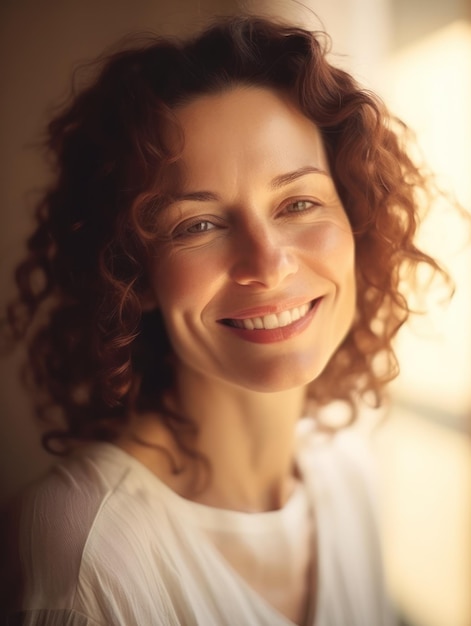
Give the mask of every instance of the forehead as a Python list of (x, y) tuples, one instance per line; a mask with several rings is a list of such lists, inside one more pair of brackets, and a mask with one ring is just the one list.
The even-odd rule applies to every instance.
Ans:
[(201, 96), (176, 110), (176, 116), (183, 132), (184, 144), (181, 163), (184, 173), (184, 179), (190, 184), (215, 185), (261, 177), (270, 178), (303, 167), (310, 166), (329, 171), (321, 135), (314, 123), (306, 117), (286, 95), (270, 89), (248, 86), (239, 86), (220, 93)]

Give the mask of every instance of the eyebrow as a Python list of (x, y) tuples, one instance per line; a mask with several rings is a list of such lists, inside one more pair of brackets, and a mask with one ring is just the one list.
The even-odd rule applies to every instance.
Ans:
[(273, 189), (277, 189), (290, 183), (294, 181), (303, 176), (310, 174), (320, 174), (328, 176), (328, 174), (325, 170), (312, 166), (306, 166), (291, 172), (277, 176), (271, 181), (270, 186)]
[[(309, 174), (319, 174), (328, 176), (328, 173), (323, 169), (312, 166), (305, 166), (291, 172), (277, 176), (270, 182), (269, 186), (274, 190), (289, 184), (302, 177)], [(187, 192), (177, 195), (174, 199), (174, 201), (184, 201), (184, 200), (205, 202), (214, 201), (219, 201), (220, 197), (213, 192), (207, 191), (195, 191), (193, 192)]]

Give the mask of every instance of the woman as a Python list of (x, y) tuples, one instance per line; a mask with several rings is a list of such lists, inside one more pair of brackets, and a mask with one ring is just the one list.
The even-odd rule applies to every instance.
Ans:
[(427, 182), (408, 157), (381, 102), (358, 87), (351, 76), (327, 63), (324, 35), (247, 16), (218, 22), (197, 37), (183, 42), (158, 38), (107, 57), (93, 83), (75, 96), (49, 126), (48, 145), (56, 161), (56, 178), (40, 204), (27, 258), (18, 269), (19, 300), (10, 309), (10, 324), (18, 340), (27, 337), (39, 417), (47, 421), (60, 412), (64, 422), (47, 430), (43, 441), (48, 450), (66, 449), (67, 457), (23, 498), (19, 528), (22, 598), (10, 618), (14, 624), (145, 624), (375, 626), (391, 623), (384, 591), (368, 473), (360, 439), (347, 427), (332, 435), (320, 426), (319, 409), (338, 399), (350, 407), (351, 422), (362, 397), (380, 404), (384, 386), (397, 372), (391, 341), (410, 312), (400, 283), (404, 273), (423, 263), (440, 272), (436, 263), (413, 245), (418, 213), (417, 198)]

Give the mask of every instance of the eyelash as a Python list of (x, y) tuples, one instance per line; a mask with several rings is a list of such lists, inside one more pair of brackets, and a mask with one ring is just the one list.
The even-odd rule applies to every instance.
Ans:
[[(180, 238), (203, 235), (223, 225), (219, 225), (214, 217), (206, 219), (199, 217), (179, 225), (175, 230), (173, 234), (174, 238)], [(303, 198), (291, 201), (284, 205), (283, 210), (289, 213), (300, 214), (309, 212), (323, 205), (318, 201), (310, 199), (301, 199)], [(292, 207), (301, 204), (308, 205), (307, 207), (299, 210), (295, 208), (293, 211)], [(197, 230), (190, 230), (203, 225), (208, 225), (211, 227), (207, 227)]]

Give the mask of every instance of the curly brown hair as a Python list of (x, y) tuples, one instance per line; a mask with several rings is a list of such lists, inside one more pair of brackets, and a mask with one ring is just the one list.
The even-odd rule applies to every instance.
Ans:
[(166, 168), (179, 158), (166, 144), (163, 130), (175, 122), (172, 110), (200, 95), (217, 92), (238, 84), (260, 86), (288, 92), (301, 111), (320, 129), (333, 178), (354, 232), (356, 248), (357, 309), (352, 327), (320, 376), (310, 385), (309, 394), (318, 407), (339, 399), (354, 406), (359, 396), (371, 394), (379, 404), (386, 384), (398, 373), (391, 341), (411, 312), (403, 289), (404, 270), (414, 270), (422, 263), (441, 273), (438, 263), (413, 245), (419, 216), (419, 197), (427, 186), (427, 178), (406, 154), (403, 138), (405, 128), (392, 118), (378, 98), (358, 86), (352, 76), (327, 62), (329, 38), (325, 35), (255, 17), (241, 16), (219, 20), (195, 37), (183, 41), (156, 37), (102, 59), (93, 82), (77, 94), (48, 125), (47, 143), (57, 175), (36, 209), (37, 226), (28, 243), (28, 255), (16, 270), (19, 297), (9, 307), (9, 325), (16, 339), (26, 339), (29, 347), (29, 370), (35, 391), (38, 416), (47, 420), (59, 410), (65, 420), (65, 427), (47, 431), (44, 441), (47, 448), (55, 441), (113, 440), (124, 428), (132, 412), (154, 411), (176, 437), (192, 426), (186, 418), (169, 410), (163, 398), (173, 383), (172, 352), (159, 311), (143, 312), (141, 301), (147, 286), (145, 269), (155, 212), (168, 200), (163, 190)]

